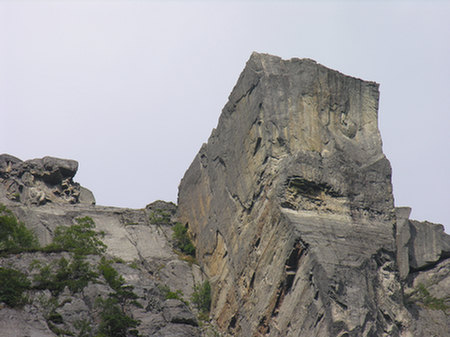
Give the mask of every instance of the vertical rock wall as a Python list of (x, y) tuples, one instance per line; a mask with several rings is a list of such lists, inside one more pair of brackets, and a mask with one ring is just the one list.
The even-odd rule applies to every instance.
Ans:
[(399, 334), (399, 323), (394, 319), (402, 310), (393, 299), (401, 293), (400, 285), (389, 271), (395, 269), (395, 248), (394, 235), (395, 215), (392, 192), (390, 164), (383, 154), (380, 134), (377, 126), (378, 84), (346, 76), (307, 59), (283, 60), (275, 56), (253, 53), (232, 92), (215, 129), (196, 157), (180, 183), (178, 218), (188, 226), (196, 245), (198, 258), (213, 282), (213, 313), (222, 329), (239, 336), (394, 336)]

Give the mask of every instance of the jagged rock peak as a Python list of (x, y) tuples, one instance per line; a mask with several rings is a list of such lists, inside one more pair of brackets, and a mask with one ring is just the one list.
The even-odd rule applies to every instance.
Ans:
[[(240, 76), (207, 143), (203, 145), (180, 183), (178, 198), (178, 219), (187, 226), (196, 244), (197, 257), (213, 283), (213, 314), (219, 326), (236, 336), (396, 336), (404, 332), (420, 335), (420, 323), (415, 322), (402, 303), (402, 286), (397, 277), (395, 232), (396, 218), (392, 192), (390, 164), (384, 155), (377, 119), (378, 111), (378, 84), (350, 77), (306, 59), (283, 60), (275, 56), (253, 53)], [(409, 260), (401, 258), (404, 268), (408, 270)], [(444, 331), (438, 324), (437, 331)]]
[(0, 157), (0, 198), (11, 201), (20, 201), (25, 204), (43, 205), (48, 202), (78, 203), (96, 204), (93, 194), (87, 189), (74, 182), (73, 179), (78, 169), (78, 162), (74, 160), (63, 159), (47, 156), (42, 158), (23, 161), (13, 156), (3, 153)]

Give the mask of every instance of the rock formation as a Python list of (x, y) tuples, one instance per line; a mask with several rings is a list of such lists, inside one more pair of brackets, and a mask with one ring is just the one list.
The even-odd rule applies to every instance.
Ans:
[[(173, 337), (178, 336), (199, 336), (201, 332), (195, 311), (179, 299), (167, 298), (167, 291), (180, 291), (182, 299), (189, 300), (195, 285), (203, 280), (203, 275), (198, 265), (188, 263), (180, 258), (173, 249), (170, 217), (174, 215), (176, 208), (175, 204), (159, 201), (155, 202), (140, 210), (124, 209), (113, 207), (95, 206), (93, 194), (73, 181), (78, 165), (77, 161), (45, 157), (24, 162), (9, 155), (0, 155), (0, 201), (36, 234), (42, 247), (50, 243), (58, 226), (69, 226), (75, 224), (78, 217), (92, 217), (98, 231), (104, 232), (103, 242), (107, 245), (106, 257), (114, 261), (113, 266), (125, 280), (127, 286), (133, 286), (140, 306), (126, 305), (126, 312), (141, 322), (138, 329), (141, 336)], [(11, 254), (2, 252), (0, 244), (0, 267), (12, 268), (26, 274), (32, 283), (32, 288), (26, 293), (30, 300), (23, 308), (9, 308), (0, 302), (0, 337), (17, 337), (94, 336), (99, 326), (99, 313), (98, 298), (105, 298), (114, 291), (100, 276), (80, 291), (74, 292), (66, 288), (59, 294), (43, 289), (36, 289), (35, 278), (42, 266), (48, 265), (57, 266), (62, 257), (71, 262), (71, 254), (64, 252), (28, 251)], [(150, 215), (157, 210), (169, 216), (166, 222), (152, 223)], [(90, 255), (85, 258), (92, 270), (98, 273), (97, 268), (100, 262), (100, 256)], [(90, 329), (82, 330), (83, 325)]]
[(76, 183), (72, 182), (78, 168), (78, 162), (71, 160), (67, 160), (51, 157), (47, 157), (24, 161), (10, 155), (4, 154), (0, 156), (0, 197), (5, 197), (10, 200), (19, 201), (26, 205), (42, 205), (49, 202), (66, 203), (72, 203), (95, 204), (95, 200), (92, 192)]
[[(449, 238), (440, 225), (410, 221), (406, 210), (394, 208), (391, 181), (391, 166), (382, 151), (382, 144), (377, 122), (379, 90), (377, 84), (346, 76), (308, 59), (283, 60), (279, 57), (253, 53), (224, 107), (217, 127), (202, 147), (180, 183), (178, 202), (178, 219), (188, 227), (197, 248), (197, 257), (213, 285), (213, 315), (221, 329), (237, 336), (439, 336), (449, 335), (450, 321), (444, 310), (433, 311), (418, 302), (418, 280), (424, 275), (420, 270), (431, 273), (420, 282), (428, 287), (428, 296), (448, 296), (450, 290), (448, 279)], [(416, 299), (407, 305), (406, 297)]]
[[(48, 157), (24, 161), (9, 155), (0, 155), (0, 256), (0, 277), (4, 277), (6, 269), (13, 269), (30, 282), (25, 288), (29, 300), (17, 308), (7, 303), (5, 281), (0, 287), (0, 337), (96, 336), (106, 321), (104, 313), (113, 308), (141, 322), (137, 329), (141, 336), (173, 337), (178, 336), (282, 336), (355, 337), (396, 336), (413, 337), (450, 335), (450, 239), (441, 225), (410, 220), (410, 208), (395, 208), (391, 183), (391, 167), (383, 152), (377, 122), (378, 84), (346, 76), (308, 59), (283, 60), (279, 57), (253, 53), (224, 107), (217, 127), (203, 146), (180, 183), (178, 206), (160, 200), (138, 210), (96, 206), (93, 194), (73, 180), (78, 168), (77, 161)], [(81, 219), (91, 219), (107, 248), (102, 256), (63, 249), (51, 245), (63, 228), (78, 224)], [(9, 224), (4, 205), (35, 234), (41, 246), (18, 250), (6, 246)], [(212, 323), (199, 322), (198, 310), (188, 303), (195, 286), (208, 277), (212, 287)], [(185, 234), (186, 228), (195, 244), (197, 262), (174, 250), (177, 228)], [(90, 267), (94, 272), (79, 290), (66, 281), (79, 280), (70, 273), (86, 274)], [(119, 336), (136, 335), (129, 330)], [(190, 251), (195, 249), (185, 235)]]

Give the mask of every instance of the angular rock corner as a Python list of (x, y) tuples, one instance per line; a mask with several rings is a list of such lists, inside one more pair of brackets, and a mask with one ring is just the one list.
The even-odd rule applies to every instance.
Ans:
[[(188, 227), (196, 246), (197, 258), (212, 283), (213, 295), (213, 316), (221, 330), (236, 336), (439, 336), (450, 335), (449, 303), (450, 237), (444, 233), (443, 226), (409, 220), (409, 209), (394, 207), (391, 180), (391, 166), (383, 153), (377, 118), (379, 93), (377, 84), (346, 76), (308, 59), (283, 60), (275, 56), (253, 53), (233, 90), (218, 122), (207, 143), (203, 145), (180, 183), (178, 199), (178, 219)], [(442, 303), (439, 311), (429, 303)]]

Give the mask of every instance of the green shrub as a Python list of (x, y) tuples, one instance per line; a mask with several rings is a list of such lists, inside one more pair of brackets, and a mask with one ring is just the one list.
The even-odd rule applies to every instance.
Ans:
[(75, 255), (71, 261), (69, 261), (63, 257), (54, 263), (41, 266), (38, 274), (34, 276), (35, 288), (38, 289), (47, 289), (51, 291), (55, 294), (61, 293), (64, 289), (66, 285), (73, 294), (79, 292), (87, 286), (90, 281), (95, 281), (99, 275), (91, 269), (90, 264), (85, 261), (83, 257), (79, 255)]
[(171, 217), (170, 213), (161, 209), (156, 209), (152, 211), (151, 212), (149, 218), (151, 224), (158, 225), (166, 224), (170, 224), (171, 222)]
[(77, 337), (92, 337), (92, 328), (91, 323), (87, 320), (79, 320), (74, 322), (74, 328), (78, 330)]
[(195, 248), (190, 239), (187, 233), (187, 228), (182, 225), (181, 223), (176, 223), (173, 227), (173, 235), (172, 237), (175, 242), (175, 247), (184, 253), (191, 256), (195, 256)]
[(172, 291), (169, 286), (160, 284), (159, 286), (158, 284), (158, 288), (161, 292), (163, 296), (166, 300), (169, 299), (176, 299), (181, 301), (187, 305), (189, 305), (189, 304), (183, 297), (183, 293), (182, 291), (178, 289), (179, 290)]
[(195, 304), (200, 313), (206, 314), (209, 313), (211, 305), (211, 287), (208, 279), (201, 284), (198, 284), (194, 286), (194, 291), (191, 297), (191, 301)]
[(0, 204), (0, 250), (14, 251), (18, 251), (37, 248), (39, 246), (38, 241), (36, 237), (33, 232), (26, 228), (23, 223), (18, 221), (14, 214), (2, 204)]
[(116, 270), (112, 266), (112, 261), (108, 260), (104, 257), (102, 257), (100, 263), (99, 262), (98, 268), (100, 272), (103, 276), (110, 287), (114, 290), (116, 290), (120, 288), (124, 283), (125, 282), (122, 276), (120, 276)]
[(30, 288), (30, 282), (27, 278), (26, 275), (21, 272), (14, 269), (0, 267), (0, 302), (3, 302), (10, 307), (16, 307), (24, 304), (27, 300), (23, 293)]
[(52, 244), (48, 245), (45, 249), (52, 251), (52, 250), (61, 251), (69, 251), (79, 255), (100, 254), (104, 253), (106, 250), (106, 245), (99, 239), (104, 236), (104, 232), (98, 232), (94, 230), (95, 224), (92, 218), (86, 216), (86, 217), (76, 219), (77, 224), (72, 225), (68, 227), (64, 226), (58, 226), (55, 230), (54, 236)]
[[(415, 300), (423, 305), (423, 306), (432, 310), (441, 310), (445, 312), (450, 309), (450, 305), (446, 304), (446, 298), (437, 298), (431, 295), (427, 288), (423, 283), (419, 283), (416, 289), (411, 296), (416, 299)], [(448, 296), (447, 301), (450, 300)]]
[(111, 266), (112, 262), (102, 257), (102, 258), (98, 267), (101, 273), (109, 285), (115, 292), (110, 294), (110, 297), (116, 299), (118, 304), (124, 309), (126, 305), (130, 303), (138, 307), (142, 307), (142, 305), (135, 300), (139, 297), (133, 292), (134, 287), (130, 285), (126, 285), (124, 278)]
[(126, 314), (121, 308), (118, 303), (118, 300), (114, 298), (109, 298), (105, 299), (101, 299), (97, 300), (97, 305), (99, 305), (101, 309), (100, 316), (101, 320), (98, 333), (95, 337), (127, 337), (130, 335), (134, 336), (138, 336), (138, 332), (135, 328), (139, 325), (139, 321), (136, 320)]
[(58, 324), (62, 324), (64, 322), (63, 319), (62, 315), (57, 312), (54, 310), (52, 311), (51, 311), (47, 317), (47, 320), (52, 322), (53, 323)]

